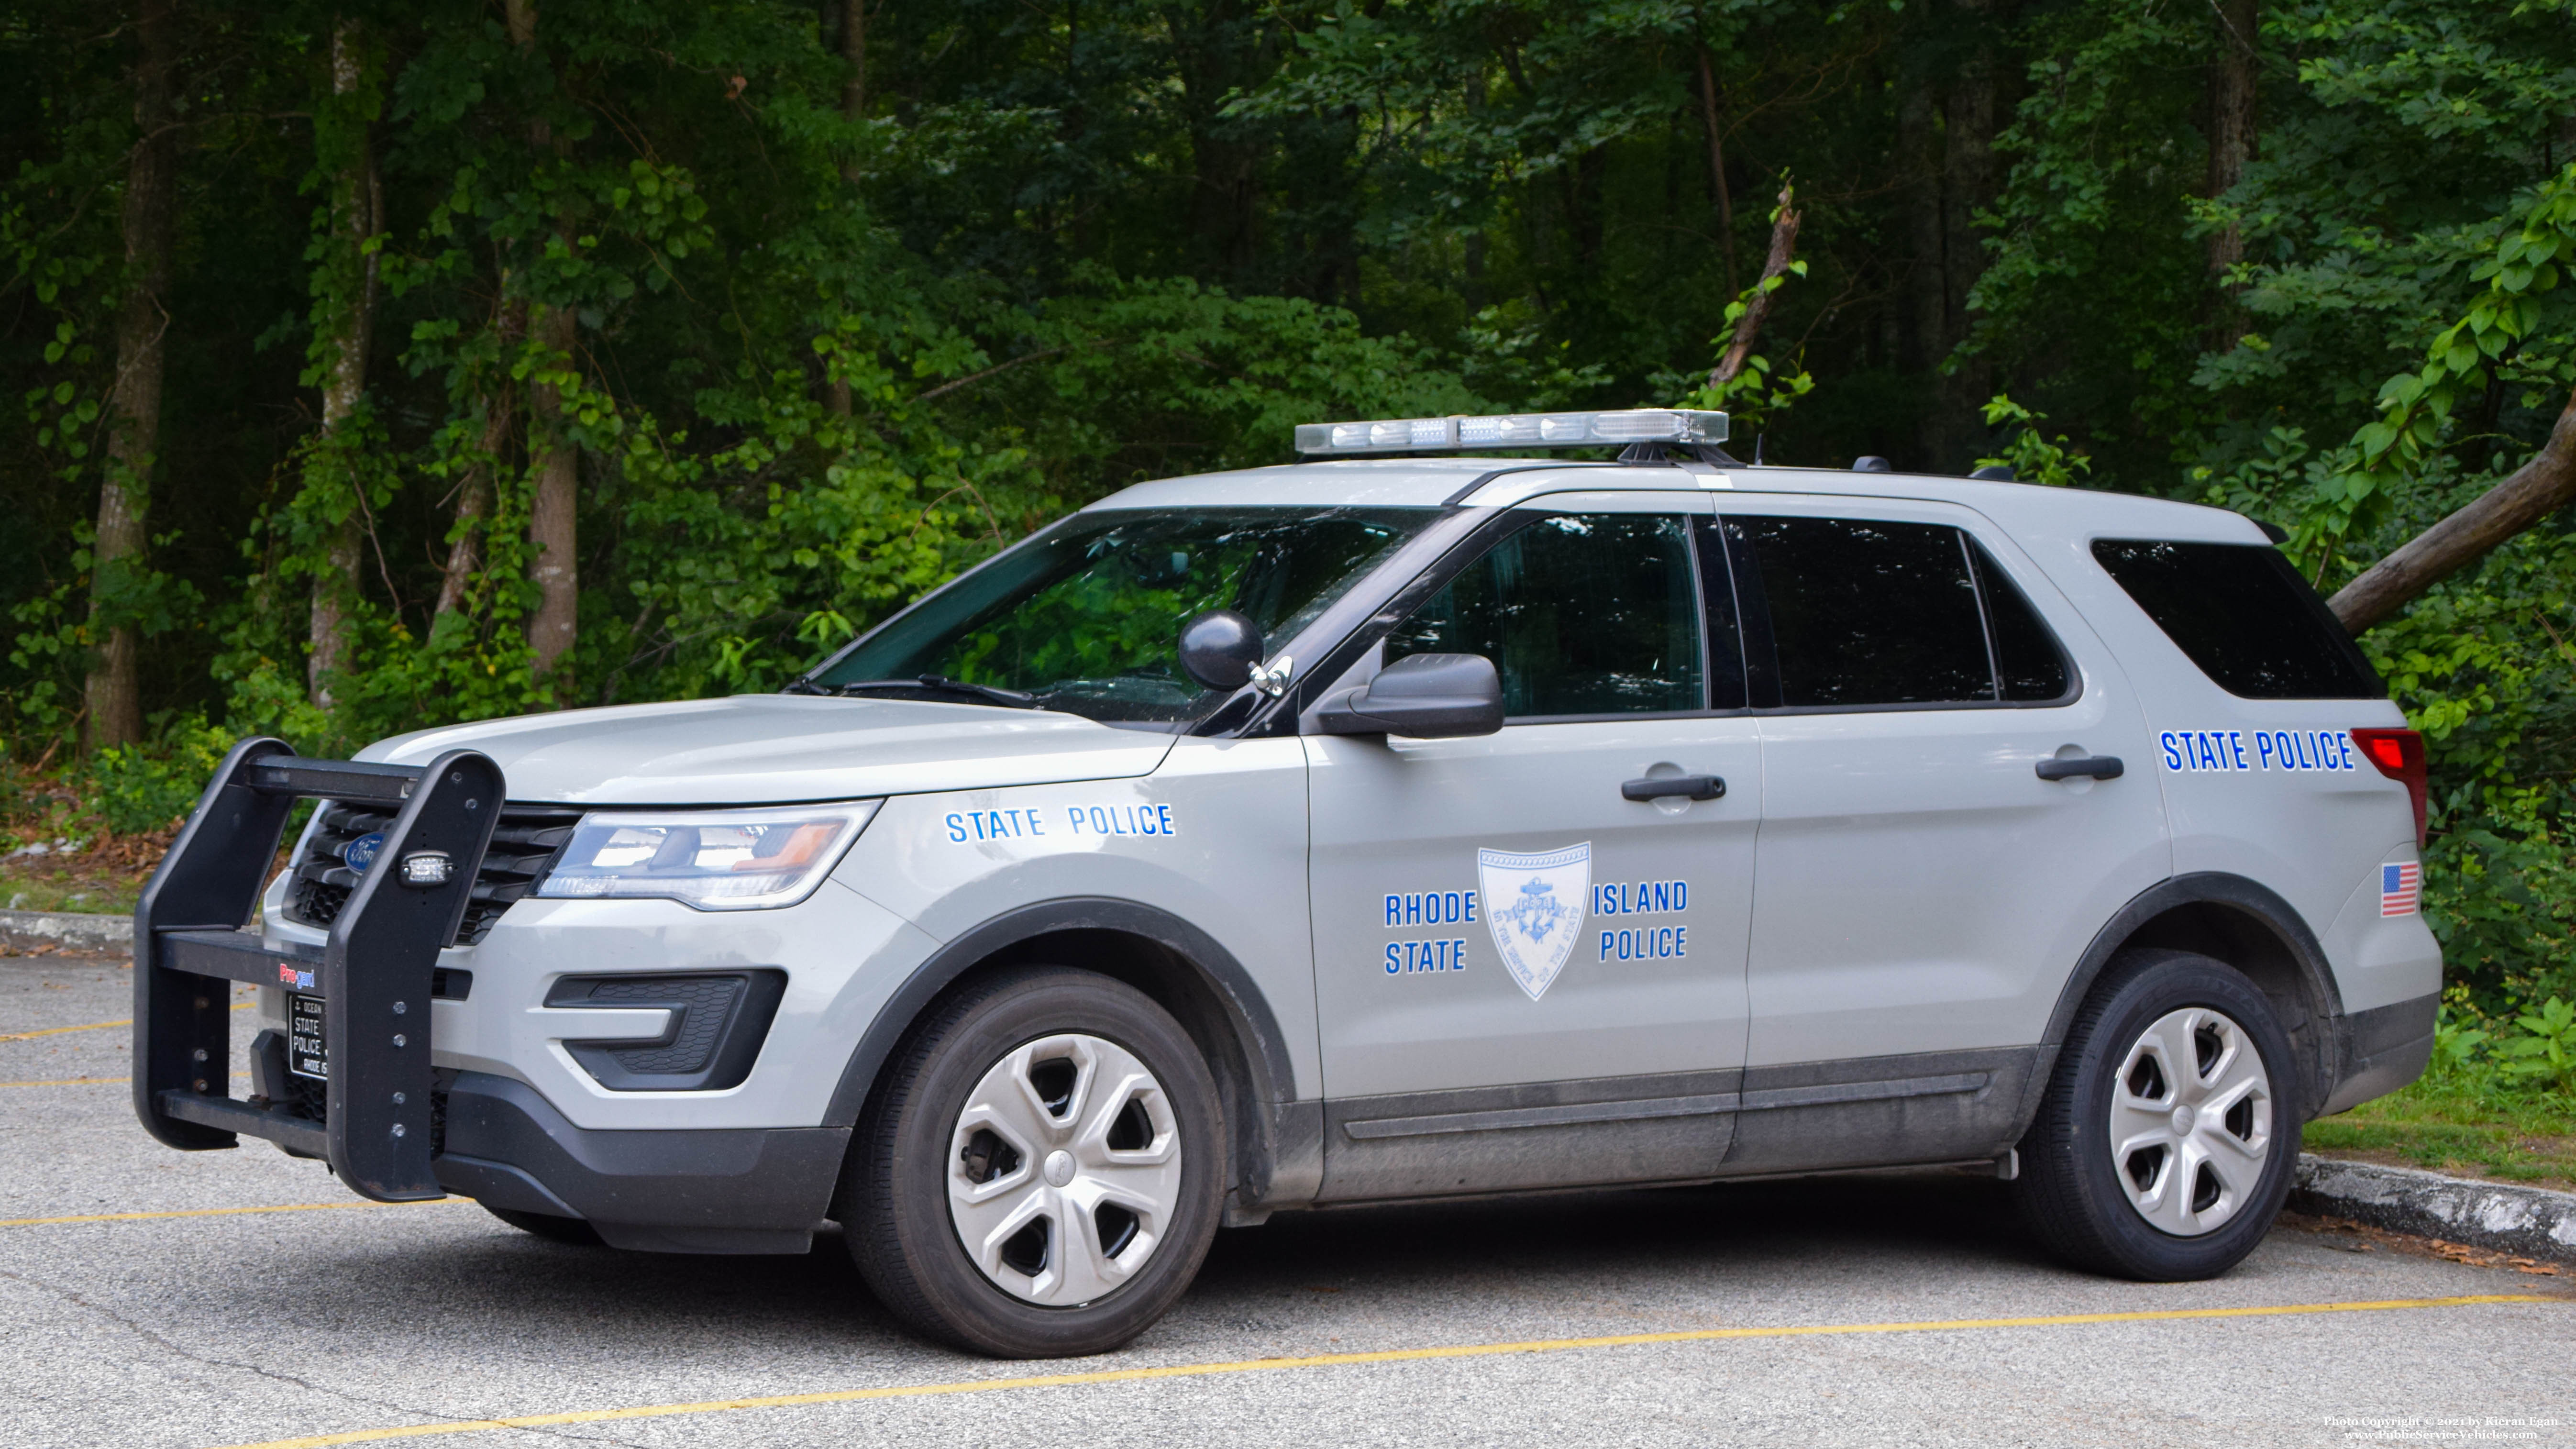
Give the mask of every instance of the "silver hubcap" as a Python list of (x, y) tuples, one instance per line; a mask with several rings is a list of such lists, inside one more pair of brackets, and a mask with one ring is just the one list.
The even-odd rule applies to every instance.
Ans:
[(2260, 1054), (2241, 1027), (2221, 1012), (2193, 1006), (2172, 1012), (2153, 1023), (2130, 1048), (2120, 1070), (2107, 1125), (2116, 1169), (2132, 1205), (2154, 1228), (2178, 1236), (2202, 1236), (2231, 1220), (2254, 1192), (2272, 1148), (2273, 1104)]
[(1117, 1044), (1091, 1035), (1066, 1034), (1033, 1040), (1009, 1053), (978, 1081), (953, 1128), (947, 1180), (953, 1227), (969, 1256), (992, 1283), (1019, 1299), (1048, 1306), (1078, 1306), (1112, 1291), (1138, 1272), (1167, 1232), (1182, 1187), (1182, 1160), (1176, 1123), (1164, 1089), (1139, 1058)]

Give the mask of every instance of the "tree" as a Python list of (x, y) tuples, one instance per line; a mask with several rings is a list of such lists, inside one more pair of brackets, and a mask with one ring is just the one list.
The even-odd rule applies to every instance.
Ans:
[[(2216, 33), (2210, 70), (2207, 192), (2212, 199), (2225, 196), (2240, 182), (2258, 150), (2259, 0), (2218, 0), (2211, 7)], [(2231, 275), (2244, 254), (2240, 225), (2231, 217), (2213, 229), (2208, 236), (2208, 268), (2218, 292), (2214, 307), (2216, 315), (2206, 346), (2213, 351), (2224, 351), (2235, 344)]]
[(362, 437), (357, 436), (378, 290), (374, 243), (380, 224), (370, 133), (375, 107), (363, 25), (355, 18), (342, 17), (332, 27), (328, 60), (328, 98), (315, 108), (316, 160), (326, 188), (325, 226), (315, 249), (316, 316), (315, 361), (321, 375), (322, 425), (305, 465), (307, 504), (319, 512), (327, 540), (311, 589), (308, 674), (310, 698), (318, 708), (331, 709), (335, 677), (348, 666), (352, 641), (349, 608), (359, 573), (363, 520), (368, 507)]
[(143, 733), (138, 637), (134, 624), (120, 615), (143, 564), (151, 483), (159, 441), (177, 193), (178, 124), (174, 103), (178, 41), (176, 0), (138, 0), (135, 30), (137, 54), (132, 73), (135, 132), (123, 198), (124, 297), (116, 328), (116, 375), (111, 397), (111, 427), (91, 549), (90, 627), (96, 650), (85, 689), (89, 745), (94, 749), (135, 742)]

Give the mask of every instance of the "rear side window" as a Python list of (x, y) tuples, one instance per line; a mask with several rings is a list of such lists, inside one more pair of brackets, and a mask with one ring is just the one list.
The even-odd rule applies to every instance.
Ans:
[(1731, 516), (1725, 524), (1748, 601), (1756, 589), (1767, 618), (1772, 692), (1780, 706), (1813, 708), (2055, 701), (2067, 695), (2071, 676), (2064, 655), (2023, 596), (1973, 541), (1949, 526), (1873, 520)]
[(2384, 685), (2310, 586), (2269, 545), (2099, 539), (2092, 545), (2096, 559), (2169, 637), (2213, 682), (2238, 697), (2272, 699), (2386, 698)]

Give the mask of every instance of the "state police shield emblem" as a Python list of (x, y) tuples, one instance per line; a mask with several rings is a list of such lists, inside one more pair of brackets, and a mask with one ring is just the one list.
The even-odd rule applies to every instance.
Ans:
[(1518, 854), (1488, 849), (1478, 851), (1479, 877), (1487, 923), (1505, 967), (1533, 1002), (1543, 995), (1569, 958), (1589, 910), (1591, 846), (1588, 842), (1540, 854)]

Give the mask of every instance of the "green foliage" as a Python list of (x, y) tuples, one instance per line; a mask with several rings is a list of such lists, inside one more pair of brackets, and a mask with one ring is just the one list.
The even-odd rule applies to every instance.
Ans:
[(165, 721), (150, 743), (101, 749), (87, 764), (85, 797), (91, 809), (109, 829), (121, 833), (140, 833), (173, 826), (191, 810), (236, 738), (230, 730), (209, 725), (201, 715), (186, 715)]
[(2009, 466), (2018, 481), (2049, 486), (2071, 486), (2082, 482), (2091, 471), (2092, 459), (2074, 446), (2064, 433), (2052, 439), (2039, 426), (2047, 420), (2016, 403), (2008, 395), (1997, 395), (1983, 406), (1984, 420), (1990, 427), (2009, 424), (2016, 429), (1998, 455), (1976, 459), (1978, 467)]
[(2513, 1020), (2519, 1031), (2494, 1041), (2504, 1075), (2518, 1081), (2561, 1090), (2576, 1090), (2576, 1007), (2554, 995), (2536, 1009), (2516, 1015)]
[[(2286, 0), (2260, 8), (2260, 148), (2235, 185), (2209, 195), (2208, 79), (2220, 40), (2209, 10), (2150, 0), (1811, 6), (1764, 0), (1547, 6), (1516, 0), (1035, 5), (1009, 0), (871, 8), (865, 102), (850, 112), (837, 5), (550, 0), (523, 47), (488, 6), (181, 7), (177, 267), (149, 314), (169, 350), (154, 458), (125, 482), (150, 500), (151, 547), (96, 578), (91, 549), (131, 276), (120, 221), (134, 136), (133, 29), (72, 0), (24, 0), (0, 36), (0, 327), (0, 722), (11, 761), (73, 771), (125, 823), (154, 818), (217, 735), (263, 731), (324, 751), (427, 725), (541, 708), (772, 689), (922, 591), (1062, 513), (1143, 478), (1284, 461), (1299, 421), (1679, 401), (1727, 410), (1774, 462), (2005, 463), (2027, 481), (2203, 500), (2287, 527), (2297, 565), (2328, 591), (2529, 459), (2576, 382), (2576, 184), (2564, 114), (2576, 77), (2570, 1)], [(2576, 987), (2576, 536), (2561, 518), (2512, 541), (2363, 640), (2433, 753), (2425, 900), (2483, 1083)], [(530, 520), (542, 457), (559, 443), (578, 457), (580, 621), (567, 696), (533, 673)], [(110, 626), (139, 636), (152, 743), (73, 765), (92, 653)], [(316, 393), (344, 324), (365, 314), (375, 339), (362, 402), (326, 440)], [(1795, 277), (1758, 282), (1768, 192), (1806, 177)], [(350, 620), (327, 711), (307, 680), (316, 590)], [(1772, 307), (1745, 369), (1720, 390), (1703, 380), (1761, 289)], [(325, 63), (344, 20), (367, 39), (359, 86), (334, 95)], [(378, 235), (348, 244), (361, 190)]]
[[(1803, 366), (1792, 363), (1795, 370), (1775, 376), (1769, 357), (1750, 351), (1737, 375), (1720, 383), (1704, 377), (1674, 407), (1729, 412), (1731, 428), (1738, 436), (1776, 425), (1783, 413), (1815, 388), (1815, 380)], [(1722, 357), (1733, 341), (1739, 323), (1749, 313), (1756, 299), (1778, 293), (1792, 277), (1806, 277), (1809, 263), (1794, 260), (1783, 274), (1763, 276), (1727, 306), (1723, 329), (1709, 344), (1713, 354)], [(1655, 379), (1658, 391), (1666, 395), (1686, 383), (1686, 375), (1664, 375)]]

